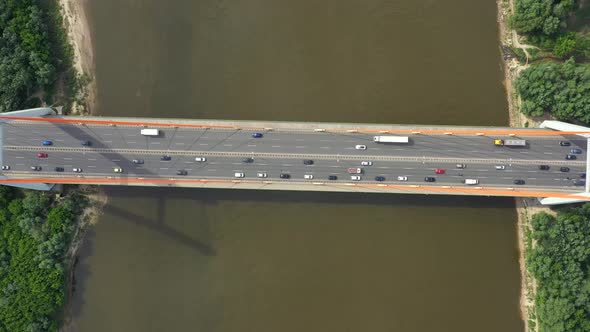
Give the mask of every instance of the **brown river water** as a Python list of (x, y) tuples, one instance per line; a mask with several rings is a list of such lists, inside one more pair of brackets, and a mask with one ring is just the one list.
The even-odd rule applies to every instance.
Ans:
[[(513, 199), (430, 196), (111, 187), (106, 189), (110, 200), (99, 223), (88, 233), (78, 263), (73, 323), (74, 330), (85, 332), (124, 331), (300, 332), (304, 331), (507, 332), (524, 330), (518, 311), (519, 279)], [(125, 116), (476, 125), (506, 125), (507, 116), (496, 24), (496, 4), (492, 1), (452, 0), (260, 0), (238, 1), (202, 0), (89, 0), (87, 7), (94, 39), (99, 115)]]

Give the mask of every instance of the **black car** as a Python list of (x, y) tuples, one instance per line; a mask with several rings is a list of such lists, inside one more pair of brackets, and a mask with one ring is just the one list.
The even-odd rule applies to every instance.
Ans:
[(566, 141), (560, 141), (559, 144), (561, 146), (570, 146), (571, 144), (570, 142)]
[(280, 175), (281, 180), (282, 179), (289, 179), (291, 177), (290, 174), (282, 173)]
[(572, 154), (581, 154), (584, 152), (580, 149), (574, 148), (575, 149), (571, 149), (570, 152)]
[(560, 167), (560, 171), (563, 172), (569, 172), (570, 170), (570, 168), (568, 167)]
[(303, 164), (306, 165), (313, 165), (314, 163), (314, 161), (312, 160), (303, 160)]
[(565, 159), (568, 160), (575, 160), (577, 159), (576, 155), (568, 154)]
[(85, 141), (81, 141), (81, 145), (84, 146), (90, 146), (92, 145), (91, 141), (87, 140), (83, 140)]
[(134, 159), (131, 161), (135, 164), (144, 164), (144, 160), (142, 159)]
[(582, 173), (580, 174), (580, 178), (581, 178), (585, 179), (586, 177), (586, 173)]
[(575, 186), (584, 186), (585, 184), (585, 180), (575, 180), (574, 183)]
[(330, 180), (336, 180), (339, 178), (335, 175), (331, 175), (327, 178)]
[(55, 171), (58, 172), (64, 172), (64, 167), (55, 167)]
[(171, 156), (167, 155), (163, 155), (160, 159), (163, 161), (169, 161), (171, 160)]
[(434, 177), (425, 177), (424, 180), (426, 182), (435, 182), (436, 180), (436, 178)]
[(539, 168), (541, 170), (549, 170), (550, 168), (550, 166), (548, 165), (540, 165)]
[(254, 159), (250, 157), (246, 158), (243, 158), (242, 161), (244, 163), (250, 163), (254, 162)]
[(179, 170), (175, 173), (178, 175), (183, 175), (183, 176), (188, 174), (189, 173), (185, 170)]
[(375, 181), (379, 181), (380, 182), (385, 181), (385, 177), (381, 176), (376, 176), (375, 179)]
[(41, 171), (42, 169), (42, 167), (40, 166), (31, 166), (31, 168), (30, 166), (31, 170), (36, 171)]
[(521, 179), (515, 179), (513, 182), (514, 184), (519, 185), (524, 185), (525, 183), (525, 181)]

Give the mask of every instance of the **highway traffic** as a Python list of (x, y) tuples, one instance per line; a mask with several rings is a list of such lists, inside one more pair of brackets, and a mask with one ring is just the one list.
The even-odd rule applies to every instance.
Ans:
[[(287, 182), (315, 181), (423, 184), (427, 176), (435, 179), (430, 185), (465, 185), (467, 179), (477, 179), (478, 186), (505, 187), (510, 186), (548, 188), (564, 191), (583, 191), (586, 160), (586, 140), (578, 136), (532, 136), (519, 138), (528, 141), (525, 147), (494, 146), (494, 139), (511, 138), (469, 135), (411, 135), (407, 144), (387, 144), (374, 142), (374, 134), (301, 131), (264, 131), (217, 129), (160, 128), (156, 137), (139, 133), (143, 127), (10, 122), (3, 125), (3, 169), (4, 176), (12, 177), (49, 177), (72, 176), (89, 177), (196, 178), (229, 179), (241, 174), (240, 178), (252, 180), (274, 180)], [(348, 168), (361, 168), (361, 174), (349, 174)], [(574, 155), (576, 160), (566, 160), (566, 155)], [(305, 165), (303, 160), (313, 160), (312, 165)], [(436, 169), (444, 170), (444, 174), (435, 174)], [(561, 146), (559, 142), (569, 142), (570, 146)], [(514, 180), (523, 180), (521, 185)], [(358, 145), (367, 147), (359, 150)], [(549, 169), (541, 169), (544, 164)]]

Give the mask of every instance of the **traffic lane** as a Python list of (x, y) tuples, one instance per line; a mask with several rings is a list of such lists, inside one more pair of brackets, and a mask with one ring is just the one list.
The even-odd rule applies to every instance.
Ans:
[[(557, 171), (539, 171), (537, 166), (523, 165), (507, 166), (507, 170), (495, 171), (492, 164), (484, 164), (480, 165), (470, 164), (467, 169), (460, 170), (451, 168), (456, 164), (392, 162), (376, 162), (372, 167), (361, 167), (359, 161), (318, 160), (313, 166), (304, 166), (301, 159), (283, 159), (257, 158), (254, 163), (244, 163), (238, 158), (213, 158), (204, 163), (194, 162), (194, 156), (174, 156), (171, 161), (161, 161), (159, 156), (151, 155), (143, 156), (144, 165), (137, 165), (130, 162), (134, 156), (127, 156), (126, 162), (122, 162), (114, 155), (103, 158), (92, 158), (92, 154), (81, 154), (59, 153), (42, 160), (32, 156), (27, 163), (16, 164), (13, 171), (29, 171), (30, 166), (42, 166), (44, 170), (60, 167), (66, 168), (66, 172), (70, 172), (73, 167), (82, 168), (85, 174), (111, 174), (114, 167), (122, 167), (125, 174), (141, 176), (158, 176), (167, 177), (175, 175), (178, 170), (183, 169), (189, 171), (189, 176), (206, 177), (230, 176), (237, 172), (244, 172), (249, 176), (254, 176), (259, 172), (267, 172), (269, 177), (277, 177), (281, 173), (288, 173), (295, 177), (302, 178), (306, 174), (327, 178), (330, 175), (336, 175), (340, 178), (350, 180), (350, 175), (345, 171), (350, 167), (359, 167), (363, 168), (365, 180), (372, 181), (375, 176), (385, 176), (388, 181), (396, 181), (397, 176), (408, 176), (410, 181), (421, 182), (425, 176), (432, 176), (437, 178), (440, 183), (456, 183), (465, 178), (474, 178), (493, 184), (509, 184), (515, 179), (524, 179), (528, 182), (533, 181), (539, 185), (545, 185), (549, 187), (573, 185), (568, 182), (553, 182), (560, 179), (564, 181), (570, 176), (572, 181), (578, 177)], [(435, 168), (445, 168), (448, 172), (444, 175), (434, 175)], [(582, 172), (584, 168), (574, 167), (571, 172)], [(8, 159), (10, 160), (14, 151), (9, 151)]]
[[(333, 153), (350, 154), (358, 143), (366, 144), (372, 154), (385, 154), (394, 153), (406, 156), (433, 154), (453, 158), (463, 157), (468, 158), (481, 157), (482, 154), (491, 154), (498, 158), (547, 159), (563, 159), (570, 149), (559, 146), (559, 141), (570, 137), (549, 138), (545, 137), (529, 137), (529, 146), (521, 148), (498, 147), (493, 145), (493, 138), (478, 136), (465, 136), (439, 135), (435, 136), (419, 135), (411, 136), (412, 143), (391, 145), (373, 143), (371, 135), (359, 134), (308, 133), (302, 134), (272, 132), (259, 139), (252, 138), (249, 132), (238, 131), (170, 129), (162, 130), (162, 137), (151, 137), (141, 136), (138, 132), (139, 128), (112, 127), (104, 126), (93, 127), (65, 125), (60, 125), (60, 130), (76, 132), (76, 136), (71, 140), (60, 139), (54, 143), (61, 146), (80, 147), (80, 140), (90, 138), (94, 135), (95, 146), (110, 148), (135, 148), (154, 149), (236, 151), (244, 152), (265, 151), (280, 151), (292, 153), (325, 153), (329, 151)], [(41, 129), (46, 131), (44, 138), (50, 139), (50, 131), (55, 132), (55, 126), (39, 125)], [(40, 144), (42, 139), (26, 137), (18, 143), (36, 142)]]

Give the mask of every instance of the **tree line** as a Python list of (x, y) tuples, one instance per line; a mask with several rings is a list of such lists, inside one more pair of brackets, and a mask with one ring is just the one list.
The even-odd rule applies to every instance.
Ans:
[(76, 194), (60, 199), (56, 199), (46, 193), (34, 191), (17, 191), (10, 187), (0, 186), (0, 331), (57, 331), (60, 321), (62, 307), (64, 303), (66, 275), (64, 260), (75, 230), (76, 220), (86, 204), (84, 197)]

